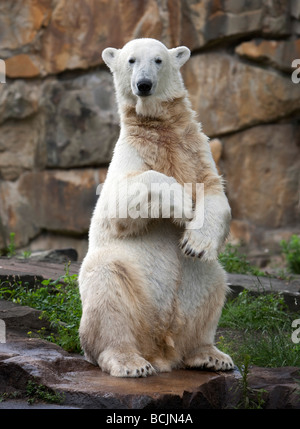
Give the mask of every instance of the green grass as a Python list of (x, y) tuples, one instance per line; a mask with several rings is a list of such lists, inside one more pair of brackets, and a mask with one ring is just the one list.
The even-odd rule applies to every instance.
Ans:
[(300, 274), (300, 237), (296, 235), (292, 235), (292, 236), (288, 242), (284, 240), (281, 241), (280, 244), (282, 251), (285, 256), (288, 266), (289, 270), (293, 273), (298, 274)]
[(238, 365), (242, 364), (244, 357), (249, 354), (251, 364), (264, 367), (300, 366), (300, 343), (296, 344), (292, 341), (291, 337), (293, 330), (291, 326), (293, 320), (299, 318), (299, 315), (290, 313), (285, 305), (283, 297), (279, 294), (261, 294), (258, 296), (251, 295), (247, 290), (240, 293), (236, 299), (227, 302), (223, 310), (219, 325), (220, 328), (226, 328), (225, 332), (219, 339), (219, 347), (225, 352), (230, 354)]
[(250, 361), (250, 356), (245, 354), (243, 364), (237, 366), (240, 372), (241, 377), (238, 381), (238, 385), (236, 386), (235, 393), (241, 392), (240, 399), (236, 406), (237, 409), (263, 409), (264, 403), (265, 405), (264, 395), (267, 391), (261, 388), (259, 389), (250, 387), (249, 385)]
[(12, 399), (20, 399), (24, 397), (24, 394), (27, 399), (27, 403), (30, 405), (38, 401), (42, 401), (47, 403), (62, 404), (65, 398), (64, 394), (59, 393), (54, 391), (46, 386), (39, 383), (35, 379), (31, 380), (28, 380), (26, 387), (26, 391), (24, 392), (21, 391), (5, 392), (0, 393), (0, 403)]
[[(2, 282), (0, 285), (0, 299), (7, 299), (19, 304), (32, 307), (42, 311), (42, 317), (51, 323), (52, 330), (50, 334), (45, 327), (38, 332), (41, 337), (57, 344), (70, 352), (81, 352), (78, 334), (79, 323), (81, 316), (81, 305), (79, 292), (77, 282), (77, 275), (70, 275), (69, 270), (69, 266), (67, 266), (65, 275), (56, 280), (44, 280), (41, 287), (34, 288), (20, 282), (16, 282), (12, 284), (8, 282)], [(28, 335), (33, 335), (31, 331)]]
[(61, 394), (53, 391), (46, 386), (43, 385), (31, 380), (30, 379), (27, 383), (26, 390), (26, 395), (28, 404), (31, 405), (37, 401), (42, 401), (48, 403), (60, 404), (63, 403), (64, 399), (64, 395)]
[(251, 265), (249, 261), (247, 261), (246, 256), (240, 253), (238, 247), (231, 244), (227, 244), (225, 248), (224, 252), (219, 254), (219, 260), (222, 265), (226, 271), (226, 272), (231, 273), (247, 274), (259, 276), (265, 276), (265, 273), (261, 271), (256, 267)]

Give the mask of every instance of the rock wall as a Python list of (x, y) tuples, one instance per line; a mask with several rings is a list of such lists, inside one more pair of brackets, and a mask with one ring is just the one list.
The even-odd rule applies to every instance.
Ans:
[(191, 101), (206, 134), (213, 138), (213, 146), (219, 169), (226, 180), (226, 187), (233, 214), (232, 240), (244, 242), (253, 252), (276, 251), (280, 239), (300, 231), (300, 173), (300, 82), (300, 75), (292, 61), (300, 58), (300, 2), (296, 0), (200, 0), (79, 0), (72, 2), (65, 0), (9, 0), (0, 3), (0, 57), (6, 64), (6, 83), (0, 83), (0, 249), (6, 246), (10, 232), (14, 232), (17, 247), (33, 248), (72, 246), (78, 249), (80, 257), (84, 254), (90, 217), (97, 197), (96, 186), (103, 181), (120, 130), (111, 75), (102, 62), (101, 51), (108, 46), (121, 47), (133, 37), (157, 37), (169, 47), (184, 44), (192, 50), (192, 58), (183, 68), (184, 79), (191, 96)]

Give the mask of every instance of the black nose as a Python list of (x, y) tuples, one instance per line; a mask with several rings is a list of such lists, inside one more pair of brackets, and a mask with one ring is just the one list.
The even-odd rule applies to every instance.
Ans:
[(137, 87), (139, 91), (140, 95), (149, 95), (150, 92), (152, 88), (152, 82), (148, 79), (143, 79), (137, 83)]

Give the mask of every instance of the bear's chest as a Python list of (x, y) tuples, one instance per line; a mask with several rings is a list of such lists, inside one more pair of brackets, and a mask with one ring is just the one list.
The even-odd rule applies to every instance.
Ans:
[(168, 127), (161, 126), (157, 127), (138, 129), (132, 129), (128, 139), (129, 143), (136, 148), (146, 167), (164, 174), (175, 178), (180, 184), (197, 182), (197, 171), (199, 168), (197, 153), (190, 150), (189, 145), (190, 137), (184, 132)]

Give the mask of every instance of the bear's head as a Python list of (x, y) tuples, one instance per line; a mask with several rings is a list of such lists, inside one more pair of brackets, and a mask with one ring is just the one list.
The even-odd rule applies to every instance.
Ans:
[(169, 49), (163, 44), (157, 40), (148, 38), (131, 40), (122, 49), (106, 48), (101, 55), (104, 61), (113, 73), (117, 98), (120, 106), (125, 105), (135, 106), (138, 114), (149, 114), (156, 112), (159, 103), (173, 100), (184, 95), (185, 90), (180, 71), (180, 67), (190, 58), (190, 50), (185, 46)]

